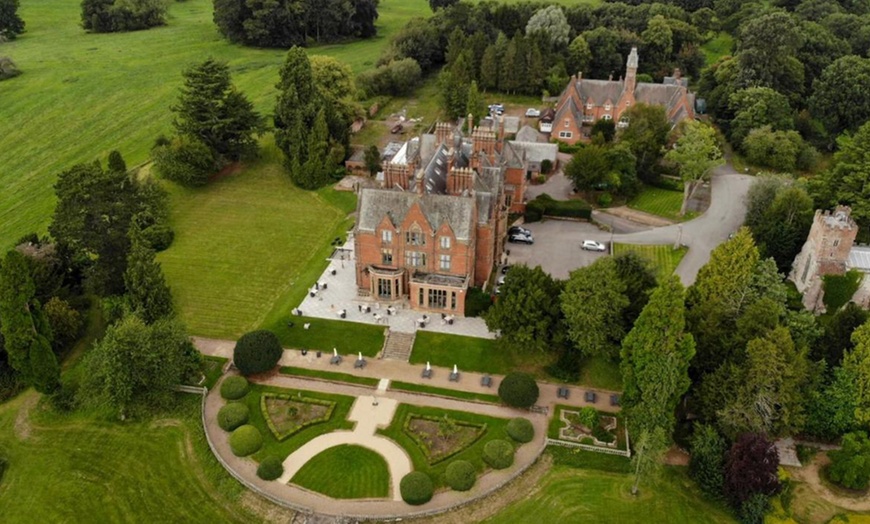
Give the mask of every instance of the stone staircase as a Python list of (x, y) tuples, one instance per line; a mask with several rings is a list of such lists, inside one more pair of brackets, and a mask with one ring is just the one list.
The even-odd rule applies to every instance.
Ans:
[(408, 361), (414, 344), (415, 337), (415, 333), (410, 333), (388, 330), (382, 352), (382, 358), (395, 360)]

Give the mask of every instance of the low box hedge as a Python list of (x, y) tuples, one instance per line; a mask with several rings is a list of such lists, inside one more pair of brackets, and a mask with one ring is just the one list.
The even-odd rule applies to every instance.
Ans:
[[(487, 424), (477, 424), (464, 421), (452, 420), (458, 426), (472, 427), (478, 430), (476, 437), (464, 446), (437, 458), (429, 461), (429, 465), (435, 465), (442, 462), (468, 448), (478, 441), (486, 432), (487, 428)], [(403, 427), (404, 433), (410, 437), (420, 448), (424, 450), (426, 457), (431, 457), (432, 455), (428, 445), (415, 433), (410, 428), (411, 423), (414, 419), (429, 420), (427, 421), (441, 422), (443, 419), (439, 417), (424, 415), (409, 414), (406, 418)]]
[(217, 415), (218, 425), (225, 431), (232, 431), (248, 422), (249, 418), (249, 411), (248, 406), (242, 403), (234, 402), (221, 407)]
[[(279, 442), (285, 440), (291, 436), (308, 427), (320, 423), (327, 422), (331, 418), (335, 408), (335, 402), (326, 400), (304, 397), (283, 394), (267, 393), (262, 393), (260, 401), (260, 408), (267, 425), (272, 433)], [(282, 433), (276, 428), (268, 412), (266, 404), (267, 399), (288, 400), (298, 402), (327, 406), (328, 408), (327, 412), (321, 417), (307, 421), (288, 432)]]
[(572, 218), (590, 220), (593, 209), (584, 201), (580, 200), (556, 200), (545, 193), (540, 195), (526, 204), (525, 221), (530, 222), (539, 221), (545, 216)]

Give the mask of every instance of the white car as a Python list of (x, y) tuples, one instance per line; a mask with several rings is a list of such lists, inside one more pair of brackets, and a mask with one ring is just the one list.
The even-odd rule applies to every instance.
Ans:
[(606, 246), (602, 243), (596, 241), (590, 240), (584, 240), (581, 246), (582, 249), (591, 251), (604, 252), (606, 251)]
[(502, 274), (497, 280), (497, 282), (498, 286), (502, 286), (505, 282), (507, 274)]
[(525, 116), (528, 117), (532, 118), (536, 118), (540, 117), (540, 111), (534, 108), (530, 108), (525, 112)]
[(508, 240), (510, 243), (514, 243), (533, 244), (534, 242), (532, 235), (527, 235), (520, 233), (514, 234), (509, 236)]

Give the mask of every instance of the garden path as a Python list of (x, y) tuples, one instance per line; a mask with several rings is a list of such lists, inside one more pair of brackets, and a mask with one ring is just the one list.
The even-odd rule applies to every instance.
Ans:
[(845, 496), (835, 493), (825, 485), (820, 477), (820, 473), (823, 468), (831, 463), (826, 451), (822, 451), (817, 454), (809, 464), (801, 468), (788, 468), (795, 478), (806, 483), (813, 491), (823, 499), (839, 507), (852, 511), (870, 511), (870, 493), (866, 493), (860, 496), (853, 497)]

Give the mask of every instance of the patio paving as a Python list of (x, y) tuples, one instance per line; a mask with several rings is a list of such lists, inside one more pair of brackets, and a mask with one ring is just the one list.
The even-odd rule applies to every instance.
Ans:
[[(419, 330), (492, 339), (496, 336), (488, 330), (482, 318), (455, 317), (452, 326), (442, 320), (439, 314), (411, 310), (406, 303), (396, 305), (393, 313), (388, 315), (387, 304), (379, 303), (370, 298), (358, 297), (355, 279), (353, 238), (351, 234), (346, 243), (334, 252), (330, 264), (317, 281), (321, 288), (310, 290), (298, 308), (304, 316), (327, 319), (381, 325), (395, 331), (412, 333)], [(430, 318), (424, 329), (419, 327), (418, 321), (426, 313)], [(363, 312), (363, 306), (368, 306), (371, 311)], [(340, 317), (341, 311), (345, 311), (345, 319)], [(315, 291), (315, 296), (311, 297), (311, 291)]]

